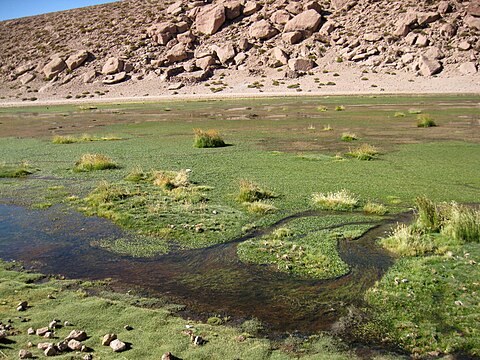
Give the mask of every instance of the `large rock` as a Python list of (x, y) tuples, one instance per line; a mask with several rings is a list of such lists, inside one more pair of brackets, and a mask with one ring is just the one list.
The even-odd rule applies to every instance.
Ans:
[(242, 12), (242, 2), (238, 0), (228, 0), (222, 3), (225, 8), (225, 14), (227, 19), (232, 20), (240, 16)]
[(244, 6), (243, 13), (243, 15), (248, 16), (249, 16), (257, 12), (261, 7), (262, 6), (255, 1), (247, 1)]
[(107, 61), (102, 68), (102, 74), (107, 75), (118, 73), (122, 71), (123, 71), (124, 65), (124, 61), (116, 57), (112, 57), (107, 60)]
[(200, 9), (196, 17), (196, 25), (197, 31), (206, 35), (211, 35), (215, 33), (222, 26), (226, 19), (225, 12), (225, 7), (222, 5), (207, 5)]
[(440, 14), (436, 12), (428, 12), (424, 13), (418, 13), (417, 16), (417, 21), (420, 26), (424, 26), (424, 25), (437, 21), (439, 18), (440, 20)]
[(471, 28), (478, 30), (480, 30), (480, 18), (475, 17), (470, 15), (469, 15), (464, 18), (464, 24)]
[(86, 50), (80, 50), (75, 53), (69, 56), (65, 62), (69, 70), (73, 70), (77, 68), (83, 64), (87, 59), (89, 55), (88, 51)]
[(188, 53), (184, 44), (180, 43), (178, 43), (178, 44), (171, 48), (169, 52), (167, 53), (166, 58), (169, 63), (173, 63), (177, 62), (182, 61), (188, 58)]
[(300, 42), (303, 38), (303, 37), (302, 33), (298, 31), (294, 31), (294, 32), (283, 33), (282, 36), (282, 41), (283, 41), (288, 44), (296, 44)]
[(96, 70), (88, 70), (83, 76), (83, 82), (86, 83), (92, 83), (95, 79), (97, 75), (97, 74)]
[(477, 72), (477, 68), (475, 62), (468, 62), (461, 64), (458, 69), (461, 74), (468, 75), (472, 75), (476, 73)]
[(271, 17), (271, 20), (276, 24), (284, 25), (285, 24), (289, 21), (291, 17), (290, 13), (284, 10), (276, 10)]
[(227, 62), (235, 57), (236, 53), (235, 49), (232, 43), (227, 43), (227, 44), (220, 46), (215, 45), (213, 48), (219, 60), (222, 64), (226, 64)]
[(421, 56), (419, 62), (420, 74), (424, 76), (429, 76), (434, 75), (438, 73), (442, 70), (442, 66), (441, 63), (434, 59), (431, 59), (424, 56)]
[(73, 351), (77, 351), (81, 350), (82, 346), (82, 344), (81, 342), (77, 340), (72, 339), (68, 341), (67, 345), (69, 349)]
[(72, 330), (66, 338), (66, 340), (70, 340), (73, 339), (79, 341), (83, 341), (87, 339), (87, 335), (85, 331), (79, 330)]
[(321, 15), (315, 10), (311, 9), (303, 12), (297, 15), (286, 23), (284, 30), (284, 32), (288, 32), (299, 31), (311, 33), (316, 31), (319, 27), (321, 22)]
[(250, 26), (249, 31), (249, 35), (254, 38), (264, 40), (269, 39), (277, 34), (277, 30), (266, 20), (261, 20), (257, 22)]
[(480, 17), (480, 1), (476, 0), (471, 0), (469, 5), (467, 9), (467, 13), (470, 15), (477, 17)]
[(44, 355), (48, 357), (57, 355), (57, 353), (58, 353), (53, 344), (49, 345), (44, 351)]
[(33, 70), (35, 67), (35, 65), (31, 64), (27, 64), (17, 67), (14, 71), (15, 75), (18, 76), (22, 75), (27, 72)]
[(274, 66), (278, 66), (285, 65), (288, 63), (288, 57), (285, 52), (281, 49), (277, 47), (272, 50), (272, 54), (274, 59)]
[(210, 66), (214, 65), (216, 61), (214, 57), (210, 55), (204, 57), (197, 59), (196, 59), (195, 63), (196, 67), (201, 68), (199, 69), (205, 70), (209, 68)]
[(314, 64), (312, 60), (299, 58), (294, 58), (296, 59), (289, 59), (288, 64), (289, 68), (293, 71), (297, 71), (304, 72), (311, 70), (314, 66)]
[(114, 352), (121, 352), (126, 350), (126, 344), (118, 339), (116, 339), (111, 342), (110, 342), (109, 346), (111, 347)]
[(286, 10), (290, 13), (296, 15), (300, 14), (303, 10), (303, 7), (301, 3), (297, 2), (289, 2), (285, 9)]
[(48, 63), (44, 66), (42, 71), (47, 79), (50, 79), (61, 73), (67, 66), (65, 62), (60, 58), (58, 57), (53, 59)]
[(40, 336), (44, 336), (48, 331), (49, 333), (49, 328), (47, 327), (43, 327), (36, 330), (36, 335)]
[(35, 74), (30, 73), (26, 73), (18, 77), (18, 79), (22, 85), (25, 85), (34, 80), (36, 76), (35, 75)]
[(125, 73), (124, 71), (119, 73), (111, 75), (107, 75), (103, 81), (102, 79), (102, 83), (108, 85), (110, 85), (118, 83), (123, 81), (126, 80), (127, 76), (126, 71)]
[(104, 335), (104, 336), (102, 340), (102, 345), (105, 346), (109, 346), (112, 341), (116, 339), (117, 339), (117, 335), (112, 333), (113, 334), (108, 334)]

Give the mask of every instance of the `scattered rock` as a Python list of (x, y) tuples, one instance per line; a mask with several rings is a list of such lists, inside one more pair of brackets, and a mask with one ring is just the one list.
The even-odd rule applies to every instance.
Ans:
[(29, 335), (33, 335), (35, 334), (35, 330), (34, 329), (30, 327), (29, 329), (28, 327), (27, 334)]
[(197, 31), (206, 35), (211, 35), (217, 32), (220, 27), (222, 26), (226, 19), (225, 12), (225, 7), (222, 5), (206, 5), (200, 9), (196, 17), (196, 27)]
[[(18, 79), (22, 85), (25, 85), (29, 83), (35, 79), (36, 77), (34, 74), (30, 73), (26, 73), (22, 75), (18, 78)], [(20, 310), (18, 311), (23, 311), (21, 310)]]
[(207, 69), (214, 64), (215, 64), (216, 61), (214, 57), (212, 56), (207, 56), (197, 59), (196, 58), (195, 65), (199, 68), (205, 70)]
[(102, 345), (105, 346), (109, 346), (112, 341), (116, 339), (117, 339), (117, 335), (112, 333), (113, 334), (108, 334), (104, 335), (104, 336), (102, 340)]
[(467, 9), (467, 14), (477, 17), (480, 17), (480, 2), (477, 0), (471, 0), (469, 5)]
[(467, 63), (462, 63), (459, 67), (459, 72), (465, 75), (472, 75), (476, 73), (477, 73), (477, 67), (475, 63), (476, 62), (465, 62)]
[(191, 335), (191, 340), (194, 345), (199, 346), (203, 345), (205, 342), (205, 340), (200, 336)]
[(18, 355), (20, 359), (22, 359), (33, 358), (33, 354), (29, 351), (24, 349), (22, 349), (19, 351), (19, 355)]
[(277, 47), (273, 49), (272, 54), (275, 60), (274, 66), (288, 65), (288, 57), (283, 50)]
[(14, 72), (16, 76), (18, 76), (23, 75), (23, 74), (32, 70), (35, 68), (35, 65), (31, 64), (27, 64), (20, 66), (15, 69)]
[(300, 42), (303, 38), (302, 33), (298, 31), (294, 31), (296, 32), (292, 32), (284, 33), (282, 35), (282, 41), (288, 44), (296, 44)]
[(80, 50), (75, 53), (69, 56), (65, 62), (69, 70), (73, 70), (77, 68), (83, 64), (87, 59), (89, 55), (88, 51), (86, 50)]
[(466, 51), (470, 49), (471, 48), (471, 44), (467, 41), (463, 41), (459, 43), (457, 47), (458, 47), (459, 50)]
[(291, 70), (297, 72), (299, 71), (304, 72), (311, 70), (314, 66), (314, 64), (312, 60), (299, 58), (294, 58), (296, 59), (291, 59), (288, 61), (288, 65)]
[(257, 12), (261, 7), (262, 6), (255, 1), (247, 1), (244, 6), (243, 13), (244, 16), (249, 16)]
[(376, 42), (382, 39), (382, 35), (381, 35), (377, 33), (366, 33), (364, 36), (364, 40), (370, 42)]
[(46, 332), (43, 336), (45, 338), (50, 339), (54, 337), (54, 333), (50, 331)]
[(102, 68), (102, 74), (107, 75), (115, 74), (120, 72), (123, 71), (124, 65), (124, 61), (116, 57), (112, 57), (107, 60), (107, 61)]
[(284, 25), (289, 21), (291, 17), (290, 13), (284, 10), (276, 10), (271, 17), (271, 19), (275, 24)]
[(51, 329), (55, 329), (57, 327), (58, 323), (56, 320), (54, 320), (50, 322), (48, 327)]
[(87, 339), (87, 335), (85, 331), (79, 330), (72, 330), (69, 335), (65, 338), (65, 340), (69, 340), (73, 339), (79, 341), (83, 341)]
[(67, 66), (65, 62), (59, 57), (57, 57), (52, 60), (43, 67), (42, 71), (47, 79), (51, 79), (62, 72)]
[(464, 18), (464, 24), (471, 28), (478, 30), (480, 30), (480, 18), (469, 15)]
[(132, 326), (127, 324), (127, 325), (124, 326), (124, 329), (128, 331), (130, 331), (134, 329)]
[(220, 46), (215, 45), (215, 46), (211, 48), (214, 50), (219, 60), (222, 64), (225, 64), (232, 59), (233, 59), (236, 54), (235, 48), (234, 47), (232, 43), (227, 43), (227, 44)]
[(48, 357), (57, 355), (57, 351), (53, 345), (51, 343), (44, 351), (44, 355)]
[(424, 76), (430, 76), (438, 73), (442, 70), (442, 66), (441, 63), (434, 59), (430, 59), (424, 56), (421, 56), (420, 59), (419, 64), (420, 74)]
[(82, 347), (82, 343), (79, 341), (74, 339), (70, 339), (72, 340), (69, 340), (67, 345), (69, 349), (73, 350), (74, 351), (80, 351)]
[(417, 16), (417, 21), (420, 26), (426, 26), (424, 25), (437, 21), (439, 18), (440, 20), (440, 14), (435, 12), (429, 12), (425, 13), (418, 13)]
[(447, 1), (442, 1), (438, 4), (437, 9), (438, 13), (443, 14), (449, 13), (452, 9), (450, 3)]
[(69, 348), (68, 345), (68, 341), (64, 340), (56, 344), (57, 349), (61, 352), (65, 351)]
[(298, 31), (305, 32), (311, 34), (317, 30), (321, 22), (321, 15), (315, 10), (311, 9), (303, 12), (297, 15), (286, 23), (284, 30), (284, 32), (289, 32)]
[(109, 85), (116, 84), (123, 81), (127, 78), (127, 76), (126, 72), (122, 72), (120, 73), (106, 76), (102, 81), (103, 84)]
[(46, 349), (50, 346), (53, 346), (53, 344), (49, 343), (38, 343), (37, 346), (38, 349), (42, 350), (42, 351)]
[(44, 336), (48, 331), (49, 333), (49, 328), (47, 327), (42, 327), (44, 328), (40, 328), (36, 330), (36, 335), (40, 336)]
[(166, 57), (168, 62), (173, 63), (182, 61), (188, 58), (188, 54), (185, 45), (181, 43), (178, 44), (171, 48)]
[(261, 20), (257, 22), (250, 26), (249, 31), (249, 35), (252, 37), (256, 39), (265, 40), (269, 39), (277, 34), (278, 31), (273, 27), (269, 21), (265, 20)]
[(350, 2), (350, 0), (331, 0), (331, 5), (334, 9), (339, 10), (347, 6)]
[(223, 4), (225, 8), (225, 14), (227, 19), (232, 20), (240, 16), (242, 12), (242, 2), (237, 0), (228, 0), (223, 3)]
[[(92, 83), (96, 77), (97, 76), (97, 72), (94, 70), (88, 70), (83, 76), (83, 81), (85, 84), (88, 83)], [(67, 326), (69, 325), (65, 325), (63, 326)]]
[(94, 357), (90, 354), (86, 354), (83, 356), (83, 360), (92, 360), (93, 358)]
[(114, 352), (121, 352), (126, 350), (126, 344), (118, 339), (115, 339), (111, 341), (109, 345), (111, 347)]
[(6, 338), (7, 334), (6, 335), (6, 331), (2, 330), (0, 330), (0, 340)]

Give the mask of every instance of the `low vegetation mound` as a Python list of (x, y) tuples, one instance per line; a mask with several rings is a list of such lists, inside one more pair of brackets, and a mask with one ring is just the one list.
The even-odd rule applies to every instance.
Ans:
[(52, 139), (52, 143), (57, 144), (68, 144), (85, 142), (102, 141), (108, 141), (121, 140), (121, 138), (116, 136), (111, 135), (98, 137), (93, 135), (85, 134), (80, 135), (82, 136), (64, 135), (55, 135)]
[(74, 168), (74, 171), (81, 172), (85, 172), (99, 170), (114, 169), (119, 168), (119, 165), (106, 155), (98, 154), (92, 154), (88, 153), (81, 156), (80, 160), (77, 161)]
[(206, 130), (198, 129), (194, 129), (194, 147), (201, 148), (211, 148), (222, 147), (226, 146), (226, 145), (220, 134), (218, 130), (212, 129)]
[(312, 199), (315, 206), (321, 209), (346, 211), (353, 210), (357, 205), (359, 200), (357, 196), (349, 192), (348, 190), (343, 189), (337, 192), (319, 193), (315, 193), (312, 195)]
[(367, 160), (367, 161), (375, 159), (379, 154), (380, 153), (378, 148), (372, 145), (365, 143), (356, 148), (350, 149), (350, 151), (345, 155), (352, 157), (353, 157), (359, 160)]
[(421, 127), (425, 128), (432, 127), (438, 126), (437, 125), (431, 116), (427, 114), (418, 114), (417, 117), (417, 127)]
[(24, 162), (21, 163), (9, 165), (0, 163), (0, 178), (21, 178), (31, 174), (35, 171), (28, 163)]

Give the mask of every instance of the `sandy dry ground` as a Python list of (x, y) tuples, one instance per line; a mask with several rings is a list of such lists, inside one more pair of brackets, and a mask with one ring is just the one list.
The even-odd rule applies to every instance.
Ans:
[[(393, 71), (389, 73), (375, 73), (341, 64), (332, 63), (327, 68), (315, 70), (313, 74), (294, 79), (283, 78), (283, 73), (273, 69), (268, 69), (263, 76), (254, 76), (242, 71), (217, 70), (212, 78), (202, 83), (187, 85), (177, 88), (180, 83), (173, 81), (163, 81), (157, 76), (139, 80), (131, 80), (115, 85), (103, 85), (100, 80), (90, 84), (82, 84), (78, 78), (67, 84), (51, 86), (47, 83), (29, 84), (30, 88), (23, 88), (24, 93), (18, 90), (13, 91), (0, 85), (0, 107), (23, 105), (67, 104), (105, 102), (133, 101), (178, 100), (189, 100), (218, 98), (288, 96), (308, 96), (380, 94), (439, 94), (443, 93), (460, 94), (480, 94), (480, 73), (472, 75), (463, 75), (455, 71), (444, 70), (440, 76), (424, 77), (401, 71)], [(38, 98), (34, 101), (21, 99), (32, 97)], [(216, 92), (211, 90), (220, 88), (223, 90)], [(252, 87), (256, 83), (262, 86)], [(38, 89), (32, 93), (32, 89)]]

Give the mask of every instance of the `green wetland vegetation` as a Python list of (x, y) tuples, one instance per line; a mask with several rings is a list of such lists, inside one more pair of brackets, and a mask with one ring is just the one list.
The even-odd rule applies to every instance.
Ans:
[[(311, 331), (312, 325), (296, 328), (303, 336), (276, 335), (267, 340), (271, 328), (275, 334), (282, 334), (282, 328), (269, 327), (269, 314), (255, 321), (225, 313), (201, 315), (193, 325), (208, 341), (204, 346), (195, 346), (181, 333), (188, 321), (176, 315), (177, 308), (168, 302), (107, 291), (111, 283), (54, 280), (35, 284), (40, 275), (19, 271), (10, 263), (0, 263), (0, 322), (16, 316), (15, 306), (21, 298), (37, 304), (27, 311), (32, 323), (14, 323), (21, 333), (12, 344), (0, 342), (0, 351), (12, 357), (28, 340), (26, 329), (59, 316), (69, 318), (93, 334), (90, 346), (105, 359), (115, 356), (95, 344), (104, 333), (121, 331), (127, 322), (142, 332), (125, 332), (125, 339), (134, 345), (126, 353), (128, 358), (149, 358), (145, 351), (158, 338), (165, 339), (161, 350), (186, 359), (212, 358), (279, 359), (295, 357), (337, 359), (363, 356), (344, 343), (374, 344), (402, 354), (431, 357), (453, 354), (480, 356), (479, 268), (480, 116), (477, 96), (387, 97), (367, 97), (285, 98), (183, 102), (107, 104), (89, 107), (59, 106), (0, 109), (0, 146), (2, 153), (0, 168), (0, 203), (36, 209), (56, 208), (108, 219), (128, 232), (128, 237), (101, 237), (90, 241), (86, 247), (126, 259), (149, 260), (227, 245), (230, 262), (305, 284), (335, 284), (357, 299), (350, 302), (339, 301), (320, 328), (329, 332)], [(358, 250), (367, 243), (373, 258), (357, 260), (375, 264), (384, 258), (381, 270), (363, 275), (366, 288), (354, 290), (348, 279), (356, 279), (364, 268), (351, 259), (350, 248)], [(211, 287), (231, 286), (235, 272), (225, 269), (211, 275)], [(403, 356), (372, 351), (366, 357), (390, 359)], [(390, 232), (369, 236), (371, 230), (389, 223)], [(45, 295), (54, 292), (57, 299), (54, 306)], [(118, 317), (116, 328), (106, 319)], [(301, 318), (303, 309), (291, 310)], [(411, 222), (404, 215), (413, 211)], [(181, 280), (187, 283), (197, 281), (193, 278)], [(310, 298), (312, 305), (321, 299)]]

